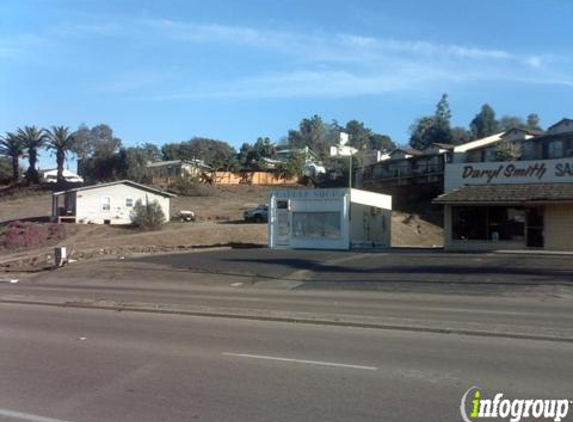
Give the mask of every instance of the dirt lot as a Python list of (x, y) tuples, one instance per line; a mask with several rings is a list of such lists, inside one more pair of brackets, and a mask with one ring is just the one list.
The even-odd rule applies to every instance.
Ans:
[[(68, 236), (61, 244), (73, 252), (72, 258), (82, 260), (113, 255), (127, 255), (135, 253), (149, 253), (187, 249), (193, 247), (239, 244), (258, 244), (263, 245), (267, 243), (267, 226), (263, 224), (247, 224), (242, 221), (242, 213), (244, 209), (267, 202), (268, 187), (235, 186), (209, 188), (209, 196), (191, 197), (177, 197), (172, 202), (172, 216), (180, 210), (191, 210), (196, 212), (198, 218), (196, 223), (171, 222), (156, 232), (138, 232), (132, 229), (108, 226), (82, 225), (69, 225)], [(395, 212), (393, 216), (392, 241), (394, 246), (414, 246), (427, 247), (440, 246), (442, 242), (442, 229), (415, 216)], [(17, 197), (0, 197), (0, 223), (24, 219), (44, 219), (49, 215), (51, 208), (51, 195), (47, 192)], [(16, 271), (20, 268), (40, 267), (52, 264), (52, 247), (29, 251), (22, 251), (0, 257), (0, 266), (4, 261), (4, 270)], [(8, 268), (6, 261), (13, 261)]]

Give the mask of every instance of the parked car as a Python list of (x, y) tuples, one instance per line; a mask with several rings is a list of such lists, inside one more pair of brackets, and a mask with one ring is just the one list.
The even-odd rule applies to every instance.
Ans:
[(268, 205), (259, 205), (259, 206), (245, 210), (243, 214), (245, 221), (251, 221), (257, 223), (262, 223), (268, 221)]

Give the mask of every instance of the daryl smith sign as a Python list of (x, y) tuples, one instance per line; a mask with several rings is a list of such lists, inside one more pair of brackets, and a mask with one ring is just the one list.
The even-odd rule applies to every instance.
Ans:
[(459, 163), (446, 165), (445, 180), (445, 191), (448, 192), (459, 187), (466, 185), (505, 184), (557, 183), (573, 183), (573, 159), (566, 159), (564, 160), (550, 160), (528, 161), (471, 163)]

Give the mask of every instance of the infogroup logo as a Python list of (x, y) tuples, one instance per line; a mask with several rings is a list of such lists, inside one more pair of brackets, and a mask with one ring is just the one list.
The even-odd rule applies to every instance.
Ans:
[(555, 422), (559, 422), (566, 418), (573, 401), (566, 399), (510, 399), (504, 398), (504, 394), (499, 392), (494, 395), (491, 399), (484, 398), (480, 389), (474, 386), (466, 391), (462, 397), (460, 406), (460, 410), (462, 418), (465, 422), (472, 422), (482, 419), (492, 418), (503, 419), (507, 419), (511, 422), (519, 422), (523, 420), (551, 420)]

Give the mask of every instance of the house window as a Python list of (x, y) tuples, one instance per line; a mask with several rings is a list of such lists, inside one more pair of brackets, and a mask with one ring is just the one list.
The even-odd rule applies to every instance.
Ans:
[(564, 146), (563, 141), (553, 141), (555, 142), (550, 142), (548, 145), (548, 157), (549, 159), (558, 158), (562, 158), (564, 155)]
[(101, 210), (104, 211), (110, 211), (111, 205), (111, 198), (108, 196), (105, 196), (101, 197)]
[(125, 199), (125, 207), (129, 208), (133, 207), (133, 203), (134, 204), (133, 198), (131, 198), (129, 197)]

